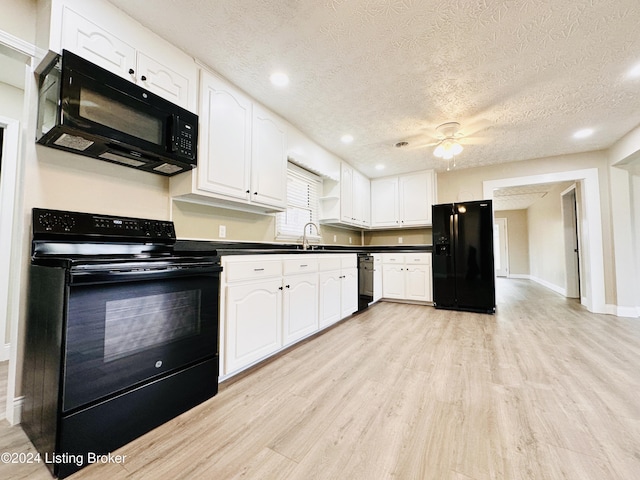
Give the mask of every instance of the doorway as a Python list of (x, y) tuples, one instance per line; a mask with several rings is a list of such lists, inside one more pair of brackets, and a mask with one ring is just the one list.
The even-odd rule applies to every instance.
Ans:
[(569, 298), (580, 298), (580, 241), (578, 211), (577, 205), (576, 184), (561, 193), (562, 204), (562, 212), (564, 236), (565, 263), (566, 277), (566, 296)]
[(507, 218), (494, 218), (494, 261), (496, 273), (496, 276), (501, 277), (509, 277), (509, 260), (508, 247), (507, 224)]
[(21, 124), (28, 109), (28, 100), (33, 88), (33, 82), (29, 81), (33, 76), (32, 64), (35, 57), (35, 47), (11, 36), (3, 36), (0, 40), (0, 63), (3, 67), (0, 71), (0, 131), (2, 137), (0, 167), (0, 358), (3, 362), (0, 368), (0, 384), (5, 394), (4, 408), (0, 404), (0, 418), (4, 416), (11, 425), (19, 422), (20, 401), (16, 396), (17, 357), (19, 305), (21, 278), (22, 249), (21, 240), (22, 219), (18, 212), (21, 210), (22, 168)]
[(598, 172), (597, 167), (578, 170), (559, 171), (551, 173), (483, 181), (483, 194), (485, 199), (493, 199), (494, 190), (506, 187), (570, 181), (574, 182), (580, 187), (578, 201), (580, 226), (579, 231), (581, 252), (580, 259), (581, 274), (580, 285), (580, 301), (591, 313), (608, 313), (605, 297), (603, 235)]

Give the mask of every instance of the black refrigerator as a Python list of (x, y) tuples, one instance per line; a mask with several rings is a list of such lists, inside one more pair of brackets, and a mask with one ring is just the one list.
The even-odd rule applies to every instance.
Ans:
[(432, 208), (433, 255), (432, 259), (434, 307), (438, 308), (491, 313), (495, 313), (495, 282), (493, 232), (493, 213), (491, 200), (476, 201), (435, 205)]

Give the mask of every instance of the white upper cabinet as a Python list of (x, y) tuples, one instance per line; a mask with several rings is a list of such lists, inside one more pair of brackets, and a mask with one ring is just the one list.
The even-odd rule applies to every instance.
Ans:
[(432, 221), (432, 207), (434, 200), (434, 176), (432, 171), (424, 171), (412, 174), (400, 176), (399, 179), (400, 195), (399, 199), (400, 203), (400, 220), (402, 226), (412, 226), (431, 225)]
[[(340, 190), (339, 202), (340, 208), (340, 217), (338, 222), (343, 224), (360, 227), (368, 227), (370, 224), (370, 183), (369, 179), (346, 163), (342, 161), (340, 182), (339, 186)], [(329, 215), (323, 215), (323, 218), (334, 221)]]
[(399, 208), (398, 177), (387, 177), (389, 178), (375, 179), (371, 180), (371, 227), (399, 227)]
[(354, 169), (349, 165), (343, 162), (341, 168), (340, 191), (340, 202), (341, 220), (346, 223), (353, 223), (354, 219), (354, 211), (353, 198), (354, 190), (353, 186), (354, 176)]
[(431, 208), (434, 202), (435, 195), (434, 186), (434, 171), (428, 170), (400, 176), (377, 179), (371, 180), (371, 226), (380, 228), (387, 227), (397, 228), (415, 226), (428, 226), (432, 224), (431, 213)]
[(136, 49), (118, 37), (111, 34), (106, 30), (83, 17), (69, 8), (65, 6), (62, 17), (63, 23), (61, 45), (62, 49), (67, 49), (79, 55), (89, 61), (124, 78), (132, 79), (131, 73), (136, 66)]
[[(129, 80), (166, 99), (191, 111), (196, 112), (197, 102), (197, 87), (198, 69), (193, 59), (132, 19), (106, 1), (52, 0), (49, 16), (41, 15), (39, 19), (39, 43), (41, 47), (59, 53), (64, 49), (71, 51), (111, 72)], [(47, 26), (41, 18), (46, 18), (50, 22)]]
[(263, 205), (286, 208), (286, 187), (287, 167), (286, 144), (286, 125), (270, 112), (255, 103), (253, 109), (251, 195), (251, 202)]
[(220, 194), (245, 201), (249, 201), (251, 154), (252, 105), (250, 99), (234, 89), (227, 83), (205, 71), (201, 71), (200, 134), (199, 153), (200, 159), (197, 174), (197, 186), (202, 191)]
[(202, 70), (200, 80), (200, 105), (199, 154), (198, 167), (192, 171), (172, 177), (170, 181), (171, 195), (176, 199), (259, 213), (266, 213), (285, 210), (286, 204), (287, 159), (286, 152), (286, 124), (278, 117), (260, 105), (255, 103), (245, 94), (229, 83), (206, 70)]
[[(171, 67), (141, 52), (138, 52), (137, 59), (137, 68), (131, 76), (135, 76), (135, 83), (150, 91), (187, 109), (194, 110), (197, 90), (195, 87), (197, 75), (197, 69), (194, 65), (178, 70), (173, 70), (177, 66), (172, 62)], [(190, 100), (193, 100), (194, 107), (190, 108)]]

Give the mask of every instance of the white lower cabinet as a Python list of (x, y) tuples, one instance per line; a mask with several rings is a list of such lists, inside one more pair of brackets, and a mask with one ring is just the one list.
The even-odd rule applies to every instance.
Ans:
[(320, 328), (326, 327), (354, 313), (358, 307), (358, 282), (357, 259), (356, 255), (350, 254), (348, 255), (332, 255), (328, 257), (320, 257), (320, 293), (319, 304)]
[(282, 295), (281, 291), (282, 283), (279, 278), (257, 283), (229, 286), (226, 293), (226, 314), (225, 371), (230, 372), (240, 369), (278, 350), (282, 345), (282, 339), (280, 326), (282, 313)]
[(356, 312), (358, 308), (358, 275), (357, 266), (352, 268), (346, 268), (342, 270), (341, 299), (341, 310), (342, 314), (340, 318), (344, 318)]
[(382, 277), (383, 289), (382, 296), (389, 299), (428, 302), (432, 302), (431, 267), (431, 253), (404, 253), (402, 254), (382, 254), (382, 261), (383, 273)]
[(318, 296), (319, 286), (317, 273), (312, 274), (285, 276), (284, 281), (283, 299), (284, 303), (283, 308), (283, 344), (287, 346), (317, 331), (319, 326), (318, 321), (318, 308), (314, 308), (318, 303)]
[(323, 272), (319, 274), (320, 287), (319, 308), (319, 320), (320, 328), (328, 326), (338, 321), (342, 318), (341, 296), (342, 288), (341, 270), (333, 270), (335, 271)]
[(374, 262), (374, 270), (373, 283), (374, 281), (373, 290), (373, 302), (376, 302), (382, 298), (383, 294), (382, 287), (383, 289), (383, 277), (382, 258), (382, 254), (373, 254)]
[[(355, 254), (288, 254), (284, 255), (247, 255), (223, 257), (220, 333), (221, 380), (227, 378), (345, 317), (357, 310), (357, 270)], [(318, 271), (321, 265), (337, 267), (330, 271)]]

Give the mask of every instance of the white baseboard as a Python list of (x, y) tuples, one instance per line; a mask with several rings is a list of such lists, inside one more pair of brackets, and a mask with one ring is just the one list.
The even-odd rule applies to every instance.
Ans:
[(508, 278), (521, 279), (530, 279), (530, 275), (526, 274), (511, 274), (511, 272), (508, 276)]
[(537, 277), (530, 276), (529, 279), (539, 284), (566, 297), (566, 289), (562, 287), (560, 287), (545, 280), (541, 279)]
[(11, 425), (16, 425), (21, 423), (22, 408), (24, 403), (24, 396), (19, 396), (21, 397), (14, 398), (13, 409), (13, 418), (8, 419)]
[(640, 317), (640, 307), (625, 307), (613, 305), (607, 305), (607, 307), (612, 307), (613, 313), (611, 314), (621, 317), (636, 318)]

